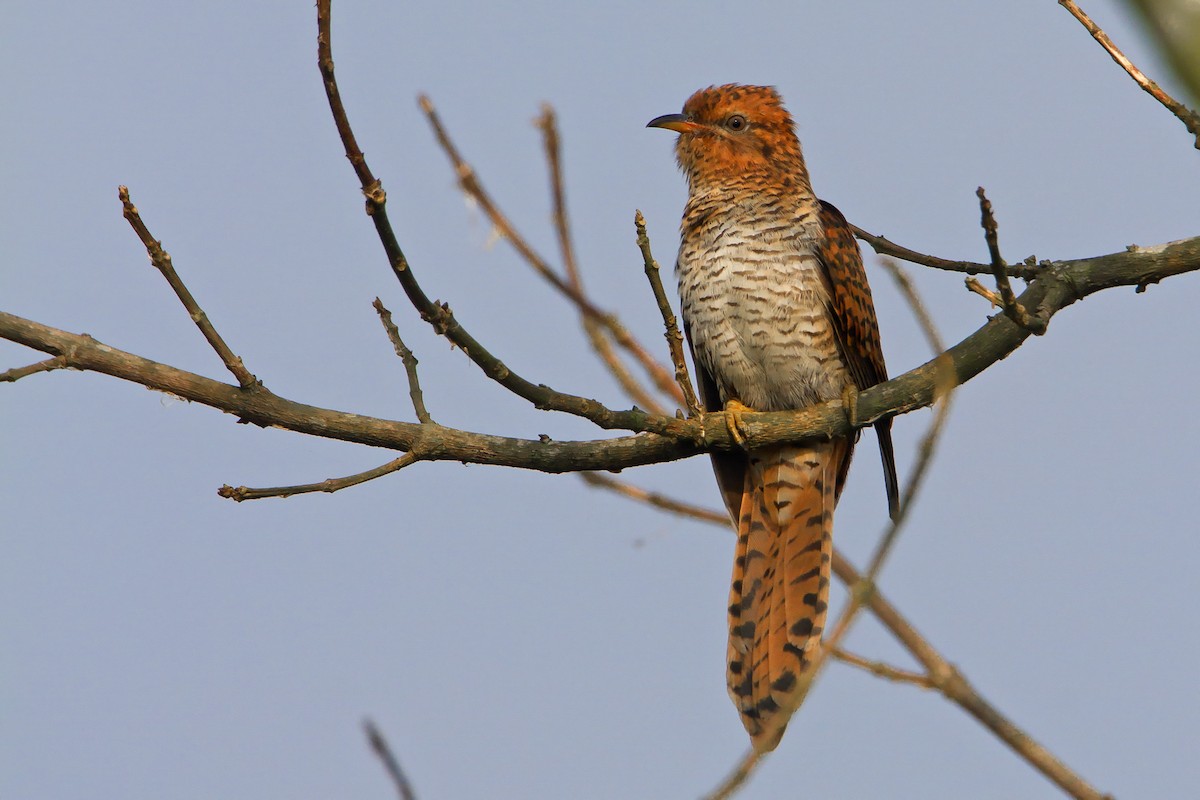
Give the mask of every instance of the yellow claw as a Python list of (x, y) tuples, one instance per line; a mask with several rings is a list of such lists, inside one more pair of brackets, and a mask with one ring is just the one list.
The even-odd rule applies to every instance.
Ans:
[(858, 427), (858, 406), (859, 390), (851, 383), (847, 383), (842, 390), (842, 403), (849, 422), (854, 427)]
[(745, 449), (747, 445), (748, 431), (742, 418), (743, 412), (753, 412), (754, 410), (735, 399), (728, 399), (724, 406), (724, 411), (726, 426), (731, 436), (739, 447)]

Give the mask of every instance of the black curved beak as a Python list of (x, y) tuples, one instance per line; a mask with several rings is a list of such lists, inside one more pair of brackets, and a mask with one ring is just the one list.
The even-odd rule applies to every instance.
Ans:
[(664, 115), (655, 118), (648, 123), (646, 127), (660, 128), (670, 130), (679, 133), (687, 133), (694, 130), (699, 127), (696, 123), (692, 122), (687, 115), (677, 113)]

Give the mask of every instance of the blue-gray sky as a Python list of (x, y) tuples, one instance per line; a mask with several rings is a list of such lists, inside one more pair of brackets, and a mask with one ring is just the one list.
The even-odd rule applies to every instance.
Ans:
[[(747, 741), (724, 689), (725, 606), (733, 537), (586, 488), (574, 477), (451, 464), (424, 465), (343, 493), (237, 504), (216, 497), (220, 484), (283, 485), (360, 471), (391, 458), (385, 452), (235, 424), (233, 418), (99, 375), (57, 372), (0, 388), (2, 558), (0, 794), (13, 798), (391, 797), (357, 725), (368, 714), (386, 731), (422, 797), (693, 798), (715, 785)], [(393, 222), (425, 288), (524, 376), (621, 405), (619, 391), (592, 359), (572, 312), (528, 271), (464, 201), (414, 102), (425, 90), (488, 187), (541, 251), (554, 254), (541, 144), (530, 123), (544, 100), (558, 107), (577, 243), (589, 288), (652, 347), (662, 340), (632, 234), (633, 209), (646, 212), (658, 259), (671, 263), (684, 191), (667, 134), (642, 127), (708, 83), (774, 83), (796, 115), (816, 189), (861, 226), (939, 256), (985, 259), (974, 187), (987, 186), (1010, 260), (1095, 255), (1199, 234), (1198, 156), (1184, 127), (1125, 77), (1057, 4), (925, 2), (749, 3), (739, 11), (708, 3), (334, 3), (334, 49), (342, 89), (363, 150), (388, 191)], [(430, 412), (443, 424), (516, 436), (593, 437), (581, 421), (536, 412), (492, 384), (409, 311), (384, 259), (336, 137), (315, 66), (315, 13), (310, 3), (19, 3), (5, 12), (0, 308), (220, 379), (228, 377), (122, 220), (115, 187), (124, 183), (202, 305), (251, 370), (281, 396), (340, 409), (411, 420), (403, 374), (369, 304), (381, 295), (419, 358)], [(1062, 313), (1039, 338), (962, 389), (926, 489), (880, 585), (989, 699), (1098, 787), (1121, 797), (1183, 797), (1199, 783), (1195, 665), (1200, 649), (1191, 603), (1200, 559), (1195, 520), (1198, 280), (1193, 274), (1148, 289), (1108, 291)], [(1057, 790), (941, 697), (834, 664), (744, 796), (1053, 798)], [(838, 514), (837, 543), (862, 563), (883, 527), (886, 506), (869, 433)], [(958, 275), (913, 269), (946, 339), (957, 342), (989, 313)], [(928, 357), (904, 303), (868, 252), (889, 366), (898, 374)], [(625, 478), (713, 507), (718, 501), (706, 459), (625, 472)], [(1122, 6), (1096, 0), (1085, 7), (1152, 74), (1168, 77)], [(857, 653), (910, 664), (887, 634), (865, 617), (848, 642)], [(895, 423), (902, 476), (931, 414), (918, 411)], [(0, 368), (35, 361), (38, 355), (4, 344)]]

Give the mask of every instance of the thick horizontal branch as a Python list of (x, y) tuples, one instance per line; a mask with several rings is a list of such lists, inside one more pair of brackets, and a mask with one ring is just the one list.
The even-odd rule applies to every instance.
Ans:
[(308, 405), (283, 398), (262, 387), (247, 390), (113, 348), (89, 336), (62, 331), (0, 311), (0, 337), (63, 358), (69, 368), (103, 373), (230, 413), (245, 423), (417, 454), (422, 460), (445, 460), (526, 468), (548, 472), (610, 469), (682, 458), (699, 452), (696, 446), (649, 434), (583, 442), (557, 442), (550, 440), (512, 438), (453, 429), (430, 423), (422, 424), (382, 419)]
[[(225, 411), (249, 423), (418, 454), (422, 460), (446, 460), (524, 468), (547, 472), (611, 470), (682, 459), (707, 449), (735, 448), (720, 413), (694, 420), (673, 420), (679, 438), (648, 434), (574, 442), (512, 438), (351, 414), (290, 401), (260, 386), (242, 389), (109, 347), (86, 335), (71, 334), (0, 311), (0, 337), (64, 359), (69, 368), (100, 372)], [(1145, 287), (1173, 275), (1200, 270), (1199, 238), (1044, 266), (1038, 279), (1018, 299), (1025, 307), (1049, 320), (1054, 313), (1092, 293), (1117, 286)], [(845, 435), (852, 429), (840, 404), (832, 402), (795, 412), (749, 413), (744, 418), (751, 442), (760, 445)], [(936, 359), (859, 395), (858, 423), (864, 426), (878, 419), (928, 406), (934, 398), (937, 381)], [(1001, 313), (949, 350), (958, 384), (964, 383), (1015, 350), (1030, 334)], [(630, 410), (624, 416), (635, 417), (650, 415)]]

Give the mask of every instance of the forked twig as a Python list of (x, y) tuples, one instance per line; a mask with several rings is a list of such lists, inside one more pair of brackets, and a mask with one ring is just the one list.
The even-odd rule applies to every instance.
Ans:
[(171, 256), (151, 234), (131, 200), (128, 188), (122, 184), (119, 188), (119, 198), (122, 202), (123, 214), (143, 244), (153, 265), (165, 278), (203, 335), (228, 369), (238, 381), (242, 389), (249, 389), (259, 384), (257, 378), (246, 369), (241, 358), (234, 354), (219, 334), (173, 267)]
[(968, 289), (984, 296), (992, 303), (1000, 306), (1004, 312), (1013, 322), (1037, 335), (1044, 334), (1047, 328), (1046, 320), (1030, 314), (1017, 300), (1009, 280), (1007, 267), (1001, 255), (998, 240), (998, 227), (992, 206), (982, 186), (977, 188), (976, 194), (979, 201), (981, 213), (981, 221), (991, 260), (992, 272), (995, 278), (999, 294), (997, 304), (997, 296), (986, 291), (974, 278), (968, 278), (966, 284)]

